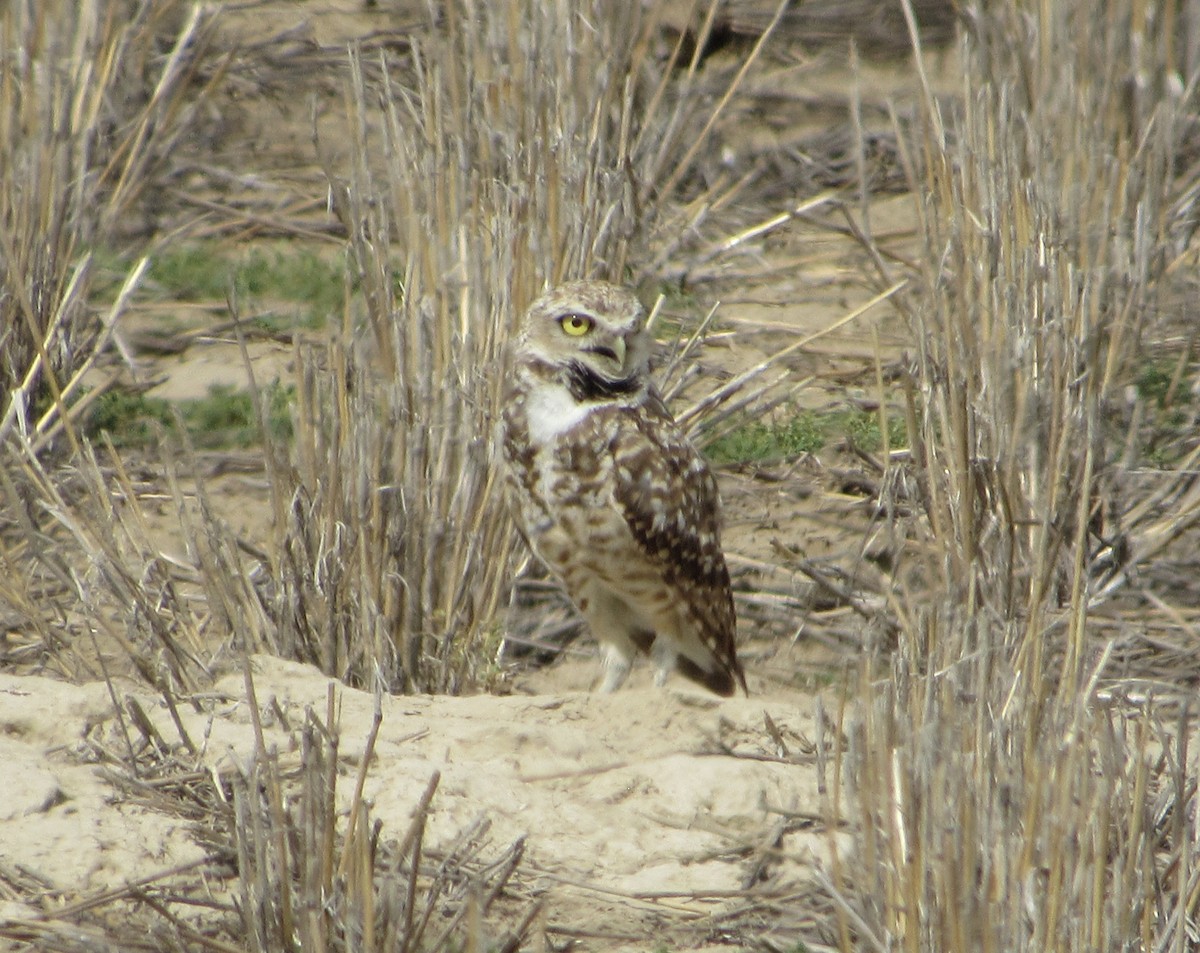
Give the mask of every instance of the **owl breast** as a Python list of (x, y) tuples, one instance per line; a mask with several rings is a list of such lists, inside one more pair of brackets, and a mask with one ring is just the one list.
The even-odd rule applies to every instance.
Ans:
[[(531, 545), (556, 574), (563, 575), (570, 566), (592, 555), (606, 555), (619, 535), (628, 531), (614, 504), (612, 489), (613, 458), (610, 447), (616, 432), (616, 421), (600, 405), (578, 404), (566, 389), (550, 382), (534, 386), (507, 405), (505, 448), (520, 523)], [(577, 545), (587, 539), (588, 547)]]

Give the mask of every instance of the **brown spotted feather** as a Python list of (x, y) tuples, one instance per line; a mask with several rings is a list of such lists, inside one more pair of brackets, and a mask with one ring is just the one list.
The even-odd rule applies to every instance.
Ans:
[[(652, 392), (642, 415), (632, 420), (638, 436), (622, 432), (613, 449), (618, 471), (627, 470), (632, 478), (618, 482), (614, 491), (633, 537), (652, 560), (669, 585), (677, 589), (706, 642), (722, 663), (722, 670), (734, 676), (745, 691), (744, 675), (735, 650), (736, 619), (729, 574), (720, 541), (718, 488), (711, 470), (679, 429), (656, 393)], [(733, 694), (733, 679), (719, 678), (718, 683), (729, 690), (714, 689), (720, 694)]]

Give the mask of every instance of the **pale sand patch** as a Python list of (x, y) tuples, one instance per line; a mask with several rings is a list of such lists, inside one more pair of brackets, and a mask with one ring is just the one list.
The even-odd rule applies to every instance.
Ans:
[[(799, 694), (718, 700), (680, 688), (633, 687), (608, 697), (574, 691), (530, 696), (383, 696), (383, 719), (364, 791), (386, 836), (400, 837), (434, 771), (442, 775), (427, 827), (427, 844), (447, 843), (482, 815), (491, 821), (490, 839), (500, 848), (519, 837), (527, 838), (526, 866), (561, 915), (581, 899), (616, 893), (738, 891), (752, 861), (735, 849), (765, 835), (783, 811), (816, 814), (821, 810), (814, 765), (774, 762), (773, 743), (763, 726), (765, 710), (787, 738), (813, 738), (812, 699)], [(91, 761), (85, 735), (121, 751), (107, 688), (101, 683), (73, 685), (45, 678), (0, 675), (0, 752), (10, 784), (0, 812), (0, 856), (70, 895), (105, 889), (202, 856), (185, 820), (124, 802)], [(261, 656), (254, 658), (254, 681), (268, 746), (276, 746), (284, 763), (299, 757), (293, 734), (309, 707), (323, 718), (330, 680), (309, 666)], [(223, 678), (201, 712), (178, 705), (185, 726), (209, 766), (244, 765), (254, 749), (253, 729), (241, 674)], [(371, 725), (375, 702), (370, 694), (338, 686), (342, 804), (348, 803)], [(803, 882), (829, 846), (827, 833), (788, 833), (772, 873)], [(161, 700), (141, 689), (130, 688), (166, 740), (179, 738)], [(0, 915), (28, 916), (12, 903)]]

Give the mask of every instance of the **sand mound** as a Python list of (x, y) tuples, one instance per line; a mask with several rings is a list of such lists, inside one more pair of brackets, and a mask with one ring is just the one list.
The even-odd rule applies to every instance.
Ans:
[[(529, 696), (383, 697), (383, 720), (364, 792), (387, 835), (399, 838), (434, 771), (442, 775), (425, 836), (429, 843), (449, 842), (483, 815), (491, 822), (490, 837), (500, 846), (524, 836), (527, 874), (548, 896), (548, 915), (588, 928), (588, 920), (612, 926), (620, 907), (636, 919), (659, 904), (706, 914), (756, 880), (803, 880), (828, 843), (826, 834), (798, 832), (796, 818), (820, 813), (815, 769), (802, 752), (814, 733), (809, 699), (757, 698), (719, 701), (684, 690), (647, 687), (605, 696), (576, 692)], [(5, 864), (67, 896), (89, 894), (204, 856), (183, 819), (124, 800), (96, 763), (97, 745), (119, 752), (124, 746), (106, 684), (73, 685), (46, 678), (0, 675), (0, 755), (8, 781), (0, 809), (0, 856)], [(268, 657), (254, 658), (254, 683), (269, 746), (297, 759), (294, 730), (308, 708), (324, 713), (329, 681), (313, 668)], [(255, 741), (242, 675), (222, 680), (198, 711), (180, 704), (183, 723), (206, 766), (245, 765)], [(339, 687), (342, 773), (353, 778), (369, 735), (375, 703), (370, 694)], [(131, 692), (167, 740), (179, 737), (160, 699), (139, 690)], [(0, 916), (30, 916), (33, 911), (11, 900)], [(775, 737), (765, 728), (764, 711), (779, 731)], [(781, 821), (789, 819), (788, 835), (780, 842)]]

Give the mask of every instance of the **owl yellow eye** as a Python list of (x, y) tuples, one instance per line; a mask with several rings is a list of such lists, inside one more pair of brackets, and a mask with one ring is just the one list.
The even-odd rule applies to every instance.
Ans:
[(594, 324), (592, 319), (583, 315), (577, 314), (568, 314), (561, 318), (559, 321), (561, 327), (566, 334), (570, 336), (582, 336), (586, 334), (593, 328)]

